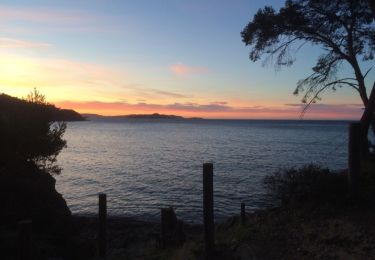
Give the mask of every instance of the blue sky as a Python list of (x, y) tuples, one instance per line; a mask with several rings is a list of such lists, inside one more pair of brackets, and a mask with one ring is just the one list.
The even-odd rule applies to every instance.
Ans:
[[(308, 75), (320, 52), (319, 48), (307, 47), (297, 54), (297, 61), (294, 66), (276, 71), (272, 65), (262, 67), (262, 61), (254, 63), (248, 59), (249, 48), (242, 43), (240, 33), (259, 8), (270, 4), (277, 10), (284, 1), (131, 1), (3, 1), (0, 6), (1, 33), (0, 38), (0, 69), (6, 72), (0, 81), (0, 92), (23, 97), (35, 86), (57, 105), (76, 109), (81, 112), (93, 112), (103, 114), (119, 114), (159, 112), (211, 118), (299, 118), (301, 97), (294, 97), (292, 93), (298, 80)], [(360, 114), (360, 98), (350, 89), (341, 89), (335, 93), (324, 96), (323, 106), (311, 109), (306, 118), (357, 118)], [(352, 72), (344, 67), (345, 74)], [(364, 69), (370, 65), (364, 63)]]

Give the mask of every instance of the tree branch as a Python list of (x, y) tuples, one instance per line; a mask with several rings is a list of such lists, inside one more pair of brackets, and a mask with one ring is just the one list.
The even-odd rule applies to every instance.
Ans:
[(373, 66), (371, 68), (367, 70), (363, 77), (365, 79), (369, 72), (372, 70)]
[(302, 111), (300, 115), (300, 119), (302, 119), (307, 111), (307, 109), (311, 106), (312, 102), (313, 104), (317, 98), (318, 98), (319, 94), (323, 92), (328, 86), (326, 85), (324, 86), (317, 92), (316, 93), (312, 99), (307, 103), (309, 104), (306, 104)]
[(345, 84), (353, 88), (358, 91), (359, 91), (358, 84), (357, 84), (350, 82), (339, 80), (337, 80), (332, 82), (326, 85), (329, 86), (330, 86), (338, 84)]

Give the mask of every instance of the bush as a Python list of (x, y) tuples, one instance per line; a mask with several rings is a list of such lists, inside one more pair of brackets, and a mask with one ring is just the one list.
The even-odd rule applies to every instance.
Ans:
[(274, 173), (274, 174), (265, 178), (264, 182), (271, 195), (281, 200), (282, 204), (285, 205), (291, 203), (303, 203), (307, 202), (318, 203), (337, 203), (346, 200), (347, 196), (347, 178), (345, 172), (334, 172), (316, 165), (312, 164), (297, 168), (284, 169)]
[(61, 170), (56, 164), (56, 157), (66, 145), (66, 141), (62, 139), (66, 126), (65, 122), (56, 122), (56, 112), (58, 109), (53, 105), (46, 102), (44, 96), (40, 94), (37, 90), (33, 91), (26, 100), (17, 99), (4, 94), (0, 95), (0, 168), (11, 168), (15, 165), (24, 164), (34, 164), (40, 169), (52, 174), (59, 174)]

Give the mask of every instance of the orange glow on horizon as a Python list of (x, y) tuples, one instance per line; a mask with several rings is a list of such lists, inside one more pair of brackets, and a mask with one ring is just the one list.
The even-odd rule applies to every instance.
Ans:
[[(174, 109), (167, 106), (159, 105), (138, 104), (116, 103), (84, 102), (55, 102), (56, 106), (68, 109), (73, 109), (82, 114), (96, 114), (106, 116), (111, 116), (135, 114), (151, 114), (155, 113), (188, 117), (198, 117), (208, 119), (300, 119), (301, 111), (300, 107), (294, 106), (289, 107), (285, 106), (273, 107), (272, 108), (255, 106), (251, 111), (247, 111), (246, 108), (222, 107), (228, 111), (204, 111), (197, 109), (198, 111), (189, 110), (189, 107), (186, 108)], [(344, 111), (343, 112), (325, 111), (324, 112), (311, 110), (306, 113), (303, 119), (338, 119), (336, 120), (356, 119), (360, 114), (360, 110), (356, 113)], [(241, 111), (242, 109), (246, 111)]]
[[(156, 113), (174, 115), (186, 117), (198, 117), (210, 119), (296, 119), (300, 117), (301, 109), (300, 105), (285, 105), (279, 100), (253, 100), (229, 97), (224, 99), (213, 94), (204, 93), (193, 95), (187, 95), (183, 92), (166, 89), (158, 89), (156, 85), (151, 88), (128, 83), (133, 80), (120, 70), (96, 64), (53, 58), (38, 58), (32, 57), (26, 58), (19, 55), (0, 52), (0, 68), (4, 73), (0, 78), (0, 92), (21, 98), (26, 96), (35, 86), (46, 96), (48, 101), (53, 103), (62, 108), (73, 109), (81, 113), (106, 115), (151, 114)], [(317, 110), (312, 108), (304, 118), (311, 119), (360, 119), (361, 109), (348, 105), (328, 105)], [(184, 75), (205, 72), (204, 68), (188, 67), (182, 64), (176, 64), (175, 71), (179, 75)], [(72, 101), (72, 97), (79, 99)], [(113, 101), (115, 100), (127, 100), (125, 101)]]

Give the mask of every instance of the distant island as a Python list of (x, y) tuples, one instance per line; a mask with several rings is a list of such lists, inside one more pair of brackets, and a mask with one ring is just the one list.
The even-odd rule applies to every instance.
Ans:
[(173, 115), (167, 115), (156, 113), (152, 113), (154, 114), (134, 114), (126, 115), (110, 116), (106, 116), (95, 114), (82, 114), (82, 116), (88, 120), (92, 120), (113, 119), (134, 119), (153, 120), (165, 119), (170, 120), (201, 120), (204, 118), (194, 117), (190, 118), (186, 118), (181, 116)]

